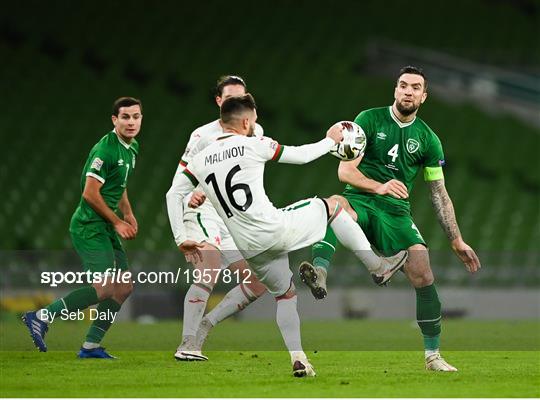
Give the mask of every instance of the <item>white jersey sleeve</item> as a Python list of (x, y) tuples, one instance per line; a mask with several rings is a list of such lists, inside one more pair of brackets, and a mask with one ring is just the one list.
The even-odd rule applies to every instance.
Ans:
[(167, 208), (170, 224), (176, 244), (179, 245), (186, 240), (185, 228), (183, 223), (184, 205), (184, 198), (191, 193), (198, 183), (195, 177), (186, 168), (181, 165), (179, 165), (170, 188), (166, 195)]
[(281, 154), (277, 159), (278, 162), (292, 164), (306, 164), (320, 157), (329, 152), (332, 147), (334, 147), (335, 143), (331, 138), (325, 138), (320, 141), (315, 143), (298, 146), (281, 146)]
[(254, 152), (259, 156), (261, 161), (277, 161), (281, 163), (296, 164), (306, 164), (328, 153), (335, 143), (331, 138), (325, 138), (318, 142), (299, 146), (285, 146), (280, 144), (271, 138), (263, 136), (256, 141), (253, 147)]
[(265, 162), (271, 160), (276, 160), (280, 157), (283, 147), (276, 141), (268, 137), (263, 136), (252, 141), (252, 146), (251, 148), (255, 155), (259, 157), (259, 160)]

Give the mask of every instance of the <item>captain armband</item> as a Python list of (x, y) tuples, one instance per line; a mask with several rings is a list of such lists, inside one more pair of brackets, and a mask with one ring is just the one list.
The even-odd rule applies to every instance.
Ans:
[(440, 167), (425, 167), (424, 170), (424, 180), (427, 181), (432, 181), (439, 180), (444, 178), (442, 167), (438, 166)]

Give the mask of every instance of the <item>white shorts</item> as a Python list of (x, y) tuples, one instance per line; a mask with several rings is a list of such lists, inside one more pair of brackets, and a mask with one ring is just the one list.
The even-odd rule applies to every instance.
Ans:
[(214, 212), (209, 212), (205, 210), (201, 210), (201, 212), (189, 212), (184, 214), (184, 223), (186, 230), (187, 239), (199, 242), (204, 241), (212, 245), (221, 251), (223, 258), (222, 268), (226, 268), (233, 263), (243, 259), (242, 255), (238, 250), (234, 241), (227, 228), (219, 216)]
[(277, 250), (282, 249), (288, 252), (309, 246), (323, 239), (326, 233), (328, 216), (326, 206), (324, 200), (317, 198), (311, 198), (298, 201), (286, 207), (280, 209), (284, 214), (282, 231), (279, 232), (280, 238), (279, 242), (272, 246), (269, 250)]
[(249, 259), (249, 263), (257, 277), (267, 288), (272, 295), (279, 296), (287, 292), (291, 284), (292, 273), (289, 267), (288, 253), (295, 250), (309, 246), (323, 239), (327, 228), (327, 212), (325, 204), (322, 199), (314, 198), (299, 201), (279, 210), (284, 213), (283, 224), (281, 231), (276, 233), (280, 238), (272, 247), (254, 257)]

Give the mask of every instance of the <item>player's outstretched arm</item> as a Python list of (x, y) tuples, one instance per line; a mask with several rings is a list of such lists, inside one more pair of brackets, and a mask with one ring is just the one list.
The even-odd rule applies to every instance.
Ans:
[(329, 128), (324, 139), (318, 142), (299, 146), (283, 146), (282, 154), (277, 161), (281, 163), (296, 164), (306, 164), (328, 153), (332, 148), (336, 144), (343, 140), (342, 125), (338, 123)]
[(438, 220), (440, 224), (451, 243), (452, 248), (457, 255), (465, 265), (470, 272), (474, 273), (481, 267), (479, 259), (473, 249), (463, 241), (457, 222), (455, 215), (453, 204), (445, 187), (444, 179), (428, 181), (430, 189), (432, 203)]
[(112, 224), (121, 238), (128, 240), (135, 238), (136, 233), (136, 229), (128, 223), (119, 218), (111, 208), (107, 205), (100, 192), (103, 183), (91, 176), (86, 177), (85, 185), (82, 196), (83, 198), (90, 206), (95, 211), (107, 221)]
[(400, 180), (393, 179), (385, 183), (382, 183), (367, 177), (357, 168), (363, 158), (360, 157), (351, 161), (341, 161), (338, 168), (338, 177), (341, 182), (348, 184), (368, 193), (373, 193), (381, 195), (387, 195), (399, 199), (404, 199), (408, 198), (408, 192), (406, 187)]

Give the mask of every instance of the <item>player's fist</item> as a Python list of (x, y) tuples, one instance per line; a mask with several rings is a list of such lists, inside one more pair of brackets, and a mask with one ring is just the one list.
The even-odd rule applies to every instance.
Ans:
[(342, 130), (343, 132), (343, 127), (341, 123), (337, 123), (330, 127), (326, 133), (326, 137), (332, 139), (336, 144), (341, 142), (343, 139), (343, 135)]
[(474, 250), (460, 238), (457, 238), (452, 241), (452, 247), (454, 251), (458, 257), (464, 264), (469, 272), (474, 273), (478, 271), (481, 267), (479, 259)]
[(186, 261), (193, 263), (200, 261), (202, 262), (203, 258), (201, 250), (205, 244), (190, 240), (186, 240), (181, 243), (178, 247), (181, 252), (185, 255)]
[(381, 184), (375, 189), (375, 193), (381, 195), (388, 195), (395, 198), (400, 199), (404, 199), (408, 198), (408, 194), (407, 187), (400, 180), (393, 179), (383, 184)]
[(191, 208), (197, 208), (201, 206), (205, 201), (207, 196), (203, 193), (205, 192), (197, 191), (193, 191), (190, 199), (187, 205)]
[(137, 232), (136, 228), (131, 225), (125, 221), (121, 220), (120, 220), (114, 224), (114, 228), (115, 230), (121, 238), (126, 240), (130, 240), (135, 238)]
[(132, 214), (127, 214), (125, 215), (124, 216), (124, 221), (134, 227), (136, 234), (138, 231), (138, 223), (134, 215)]

